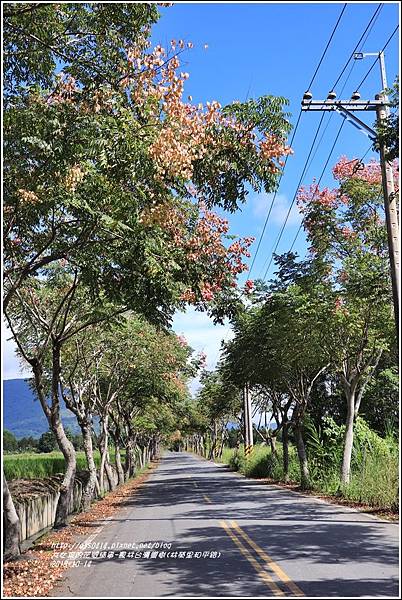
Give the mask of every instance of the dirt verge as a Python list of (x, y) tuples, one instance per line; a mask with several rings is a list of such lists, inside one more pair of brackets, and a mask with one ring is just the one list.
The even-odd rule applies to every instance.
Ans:
[(152, 462), (146, 472), (122, 485), (102, 499), (95, 502), (87, 512), (77, 514), (71, 520), (68, 526), (58, 531), (52, 531), (40, 538), (30, 550), (21, 554), (18, 560), (3, 564), (3, 597), (46, 597), (69, 567), (65, 566), (61, 567), (52, 565), (56, 551), (56, 544), (63, 544), (63, 550), (68, 551), (78, 536), (87, 536), (91, 534), (94, 528), (100, 526), (105, 519), (113, 515), (124, 503), (127, 498), (132, 496), (142, 485), (156, 466), (158, 462)]

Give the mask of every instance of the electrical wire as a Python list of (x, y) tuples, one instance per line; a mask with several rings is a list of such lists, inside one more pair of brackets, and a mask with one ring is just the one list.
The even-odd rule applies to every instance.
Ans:
[[(309, 167), (311, 165), (315, 157), (324, 137), (327, 130), (334, 115), (334, 112), (331, 112), (327, 122), (319, 140), (315, 150), (311, 158)], [(380, 9), (371, 25), (371, 26), (365, 37), (362, 41), (358, 50), (361, 51), (369, 36), (373, 28), (384, 5), (380, 4)], [(356, 65), (356, 61), (354, 61), (351, 66), (342, 87), (341, 91), (339, 92), (339, 96), (342, 97), (343, 93), (350, 78)]]
[(347, 6), (347, 3), (345, 3), (340, 14), (325, 48), (317, 67), (310, 82), (310, 83), (307, 88), (308, 90), (311, 88), (317, 74), (325, 56), (328, 49), (331, 43), (338, 26)]
[[(286, 215), (285, 220), (274, 244), (273, 248), (268, 256), (274, 254), (278, 246), (283, 232), (288, 220), (295, 201), (296, 199), (298, 190), (301, 184), (307, 169), (314, 146), (320, 130), (324, 119), (325, 113), (323, 112), (316, 130), (308, 155), (304, 164), (303, 170), (301, 175), (294, 195)], [(265, 280), (265, 274), (264, 277)]]
[[(369, 69), (364, 77), (360, 83), (355, 90), (359, 90), (371, 72), (379, 59), (379, 55)], [(398, 25), (388, 39), (381, 51), (382, 54), (394, 36), (396, 32), (399, 28), (399, 25)], [(302, 224), (300, 226), (290, 248), (289, 252), (291, 252), (302, 228)], [(359, 160), (360, 164), (362, 162), (367, 154), (371, 150), (372, 146), (370, 146), (363, 156)], [(323, 172), (317, 185), (319, 185), (324, 172), (323, 170)], [(331, 113), (331, 118), (334, 113)], [(341, 124), (343, 125), (345, 121)], [(326, 164), (327, 166), (328, 160)]]
[[(287, 155), (284, 162), (283, 168), (279, 177), (278, 182), (271, 201), (267, 215), (265, 219), (262, 231), (260, 235), (256, 250), (250, 267), (248, 271), (247, 277), (249, 278), (252, 270), (260, 248), (265, 232), (272, 210), (281, 182), (286, 166), (289, 155)], [(291, 147), (295, 136), (300, 122), (302, 111), (300, 110), (293, 134), (289, 144)]]
[(331, 89), (334, 90), (339, 82), (342, 76), (353, 57), (360, 44), (370, 27), (372, 23), (382, 9), (382, 4), (380, 4), (375, 11), (365, 29), (356, 45), (349, 58), (342, 69), (341, 72)]
[[(332, 89), (334, 89), (339, 82), (353, 57), (356, 50), (365, 43), (384, 5), (380, 4), (375, 11), (372, 16), (359, 39), (353, 51), (345, 64)], [(265, 271), (263, 279), (265, 279), (270, 267), (272, 263), (273, 257), (279, 245), (281, 239), (292, 208), (294, 204), (301, 183), (300, 180), (286, 216), (285, 221), (275, 241), (272, 251), (268, 256), (270, 257), (268, 266)], [(326, 126), (322, 134), (310, 163), (310, 165), (320, 145), (333, 113), (331, 113)], [(342, 88), (341, 94), (342, 93), (352, 73), (355, 64), (354, 62), (351, 68)], [(344, 122), (343, 122), (337, 134), (333, 147), (334, 148), (343, 126)], [(294, 244), (301, 229), (301, 226), (297, 233), (291, 248), (292, 249)], [(330, 159), (333, 149), (332, 148), (326, 163), (325, 169)], [(306, 163), (303, 170), (303, 174), (310, 166), (309, 164), (306, 169)], [(386, 45), (388, 44), (391, 38), (390, 38)]]
[[(317, 190), (319, 186), (327, 166), (336, 144), (345, 121), (343, 121), (341, 125), (332, 147), (328, 158), (323, 169), (317, 184)], [(303, 227), (303, 223), (299, 227), (288, 252), (291, 252), (296, 242), (300, 232)], [(362, 157), (358, 160), (357, 164), (362, 163), (364, 159), (372, 148), (371, 144)], [(312, 199), (315, 197), (315, 192)]]
[[(265, 232), (279, 188), (286, 166), (289, 156), (288, 154), (285, 159), (283, 167), (275, 189), (273, 197), (269, 207), (267, 215), (264, 222), (263, 228), (258, 241), (256, 250), (253, 257), (251, 265), (248, 271), (247, 277), (249, 278), (255, 263)], [(329, 48), (336, 31), (347, 6), (347, 3), (345, 3), (340, 13), (323, 52), (307, 89), (310, 89), (317, 75), (323, 61)], [(302, 113), (301, 108), (300, 110), (290, 143), (290, 146), (292, 146), (300, 121)]]
[(375, 60), (360, 83), (355, 90), (359, 90), (375, 66), (379, 59), (380, 54), (383, 53), (386, 48), (392, 39), (399, 28), (399, 25), (397, 25), (393, 32), (388, 39), (386, 43), (382, 49), (379, 53), (378, 57)]
[[(343, 121), (340, 126), (326, 161), (319, 179), (317, 185), (317, 190), (325, 171), (331, 158), (333, 151), (339, 138), (341, 132), (346, 121)], [(264, 277), (264, 281), (272, 263), (273, 258), (280, 241), (281, 235), (280, 236), (274, 250), (271, 254), (271, 258), (268, 266), (265, 272)], [(290, 214), (290, 211), (296, 199), (298, 194), (301, 180), (298, 185), (297, 189), (292, 201), (288, 215)], [(291, 247), (290, 252), (296, 240), (296, 237)], [(282, 235), (284, 226), (281, 232)], [(302, 226), (300, 226), (299, 229), (300, 230)]]
[[(311, 164), (310, 158), (320, 129), (322, 124), (325, 113), (323, 113), (315, 134), (308, 156), (306, 160), (300, 180), (288, 211), (283, 225), (272, 252), (270, 262), (265, 272), (264, 277), (265, 278), (272, 262), (273, 256), (278, 246), (297, 195), (298, 190), (307, 169)], [(384, 5), (380, 4), (376, 9), (361, 36), (349, 58), (338, 77), (332, 89), (334, 89), (339, 82), (353, 57), (354, 54), (361, 43), (367, 39)], [(268, 223), (284, 172), (288, 157), (287, 156), (270, 205), (253, 259), (252, 263), (248, 272), (249, 277), (255, 262)], [(348, 3), (345, 3), (339, 16), (322, 56), (310, 82), (308, 89), (312, 86), (327, 51)], [(339, 129), (319, 180), (320, 183), (345, 122), (344, 120)], [(302, 111), (300, 110), (290, 145), (292, 145), (297, 129), (299, 125)], [(328, 122), (315, 150), (314, 157), (323, 138), (332, 116), (332, 113)], [(342, 91), (345, 87), (354, 68), (354, 63), (343, 86)], [(301, 225), (292, 245), (292, 249), (301, 228)]]

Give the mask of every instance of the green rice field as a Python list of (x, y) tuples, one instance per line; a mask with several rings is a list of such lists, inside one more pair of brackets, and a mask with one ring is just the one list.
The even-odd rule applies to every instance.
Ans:
[[(30, 479), (48, 477), (65, 471), (65, 461), (61, 452), (57, 451), (41, 454), (35, 453), (8, 454), (3, 457), (4, 473), (7, 481), (18, 479)], [(77, 470), (85, 470), (87, 466), (84, 452), (81, 451), (76, 453), (77, 459)], [(95, 465), (100, 466), (100, 454), (97, 450), (94, 453)], [(114, 463), (114, 453), (110, 450), (110, 460)], [(121, 459), (124, 460), (124, 454)]]

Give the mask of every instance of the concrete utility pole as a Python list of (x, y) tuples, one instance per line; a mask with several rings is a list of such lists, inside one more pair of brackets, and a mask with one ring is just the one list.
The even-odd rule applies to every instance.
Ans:
[(252, 454), (253, 450), (253, 433), (252, 416), (251, 401), (251, 397), (248, 384), (245, 384), (243, 390), (243, 403), (244, 425), (245, 452), (246, 459)]
[[(354, 92), (350, 100), (337, 100), (335, 91), (330, 91), (326, 100), (312, 100), (312, 95), (310, 91), (305, 92), (302, 103), (302, 111), (337, 111), (346, 119), (363, 132), (374, 142), (378, 140), (377, 133), (353, 113), (357, 111), (375, 111), (379, 122), (385, 121), (389, 113), (389, 101), (384, 91), (387, 87), (384, 57), (384, 52), (378, 53), (356, 53), (354, 59), (361, 59), (367, 56), (375, 56), (379, 59), (381, 70), (381, 79), (383, 90), (381, 94), (376, 95), (375, 100), (361, 101), (359, 91)], [(397, 333), (399, 337), (400, 275), (400, 255), (399, 226), (396, 197), (394, 187), (393, 171), (391, 163), (385, 159), (388, 150), (384, 144), (380, 142), (380, 156), (382, 175), (382, 183), (384, 199), (384, 207), (386, 220), (392, 287), (394, 312)]]

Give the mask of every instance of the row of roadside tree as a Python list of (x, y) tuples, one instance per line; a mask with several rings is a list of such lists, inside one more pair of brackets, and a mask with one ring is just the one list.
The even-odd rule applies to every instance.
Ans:
[[(62, 400), (75, 415), (80, 426), (90, 477), (83, 493), (82, 508), (87, 508), (110, 468), (108, 451), (111, 438), (120, 482), (135, 472), (134, 453), (140, 448), (145, 458), (155, 456), (160, 441), (188, 414), (186, 380), (202, 366), (203, 356), (194, 356), (186, 343), (169, 329), (173, 314), (189, 305), (208, 312), (218, 323), (226, 316), (234, 316), (242, 302), (243, 292), (237, 285), (237, 277), (247, 268), (244, 261), (253, 238), (235, 239), (229, 233), (227, 220), (213, 212), (215, 207), (235, 212), (251, 190), (274, 191), (284, 156), (291, 152), (285, 141), (290, 128), (284, 108), (288, 101), (270, 96), (222, 107), (214, 100), (204, 107), (184, 98), (184, 87), (188, 74), (180, 70), (181, 53), (192, 49), (192, 43), (173, 39), (167, 48), (150, 45), (151, 27), (160, 18), (156, 3), (10, 3), (4, 12), (4, 315), (22, 362), (31, 369), (34, 390), (66, 463), (56, 514), (55, 527), (65, 526), (76, 468), (76, 452), (65, 431), (61, 410)], [(18, 517), (4, 480), (5, 558), (19, 554)], [(97, 476), (93, 455), (93, 425), (95, 416), (100, 424), (101, 470)], [(124, 466), (119, 456), (122, 446), (126, 449)]]
[[(292, 251), (275, 258), (276, 274), (269, 283), (258, 282), (249, 303), (233, 320), (234, 338), (224, 345), (223, 358), (216, 372), (205, 375), (200, 397), (202, 403), (213, 396), (211, 415), (216, 424), (210, 444), (211, 457), (217, 447), (222, 451), (227, 426), (241, 412), (241, 391), (246, 384), (250, 386), (255, 410), (265, 428), (264, 436), (258, 429), (257, 437), (269, 444), (275, 457), (275, 438), (281, 438), (283, 463), (282, 477), (286, 480), (289, 474), (289, 433), (297, 449), (302, 487), (311, 487), (309, 457), (331, 455), (332, 436), (319, 434), (333, 420), (332, 434), (338, 426), (343, 433), (343, 448), (339, 468), (340, 486), (348, 486), (351, 478), (351, 460), (354, 449), (354, 431), (360, 413), (380, 436), (398, 435), (398, 361), (396, 331), (393, 313), (386, 229), (384, 219), (380, 164), (374, 160), (363, 166), (359, 160), (342, 157), (333, 169), (336, 186), (332, 189), (318, 187), (316, 183), (299, 191), (298, 200), (303, 219), (302, 223), (310, 245), (307, 257), (301, 261)], [(394, 163), (395, 182), (398, 186), (398, 166)], [(315, 433), (312, 445), (312, 425)]]

